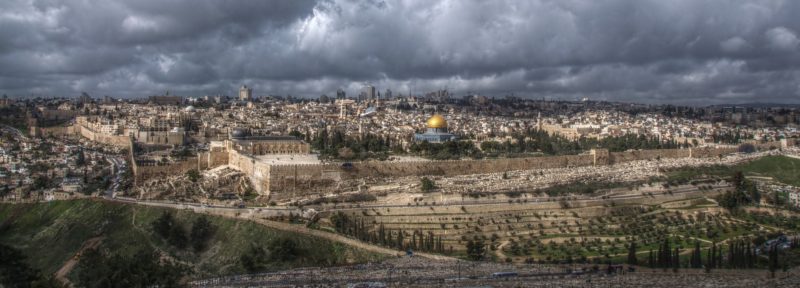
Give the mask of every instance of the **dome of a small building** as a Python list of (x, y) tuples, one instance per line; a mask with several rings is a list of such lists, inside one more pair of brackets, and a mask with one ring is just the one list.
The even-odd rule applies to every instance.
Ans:
[(196, 110), (196, 108), (195, 107), (190, 105), (190, 106), (185, 107), (184, 111), (187, 112), (195, 112)]
[(436, 114), (431, 117), (426, 121), (427, 128), (436, 128), (438, 129), (443, 128), (447, 128), (447, 121), (441, 116), (437, 114)]
[(241, 128), (234, 128), (230, 134), (230, 137), (234, 139), (239, 139), (244, 138), (248, 136), (248, 134), (246, 130)]

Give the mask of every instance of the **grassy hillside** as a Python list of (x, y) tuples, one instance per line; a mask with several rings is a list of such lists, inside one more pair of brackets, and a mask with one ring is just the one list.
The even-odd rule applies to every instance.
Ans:
[(784, 156), (766, 156), (757, 160), (736, 166), (736, 168), (744, 172), (748, 175), (757, 176), (771, 177), (778, 181), (795, 186), (800, 186), (800, 159), (797, 159)]
[[(73, 201), (58, 201), (47, 203), (14, 205), (10, 204), (0, 204), (0, 242), (21, 250), (27, 254), (31, 266), (40, 269), (45, 273), (52, 274), (81, 247), (86, 240), (99, 236), (104, 238), (99, 248), (109, 252), (130, 255), (143, 247), (148, 246), (191, 266), (195, 277), (239, 273), (245, 273), (239, 262), (239, 257), (253, 245), (264, 247), (271, 241), (278, 238), (288, 238), (296, 241), (300, 256), (291, 261), (269, 263), (268, 270), (306, 266), (323, 266), (379, 260), (380, 256), (321, 239), (273, 230), (251, 222), (208, 216), (216, 231), (206, 250), (196, 253), (189, 248), (181, 250), (171, 246), (153, 232), (151, 224), (166, 209), (100, 201), (77, 200)], [(190, 211), (171, 210), (181, 225), (189, 232), (193, 220), (201, 216)]]
[(716, 165), (712, 166), (684, 167), (673, 169), (667, 173), (667, 180), (682, 183), (687, 183), (691, 180), (705, 176), (728, 177), (732, 176), (735, 171), (741, 171), (748, 176), (771, 177), (777, 181), (787, 184), (796, 186), (800, 186), (800, 159), (797, 159), (785, 156), (766, 156), (752, 161), (732, 166)]

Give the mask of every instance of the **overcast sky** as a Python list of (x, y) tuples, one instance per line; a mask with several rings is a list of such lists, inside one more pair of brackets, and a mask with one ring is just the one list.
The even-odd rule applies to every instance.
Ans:
[(501, 1), (352, 1), (96, 0), (1, 0), (0, 5), (0, 92), (12, 96), (77, 96), (84, 90), (92, 96), (139, 97), (165, 93), (192, 96), (223, 94), (234, 95), (242, 83), (254, 88), (254, 95), (287, 95), (317, 97), (322, 94), (333, 95), (338, 87), (353, 95), (365, 81), (381, 90), (392, 89), (395, 94), (420, 93), (446, 87), (460, 97), (470, 91), (486, 95), (509, 95), (569, 99), (588, 97), (592, 99), (692, 105), (753, 102), (800, 103), (800, 1), (605, 0)]

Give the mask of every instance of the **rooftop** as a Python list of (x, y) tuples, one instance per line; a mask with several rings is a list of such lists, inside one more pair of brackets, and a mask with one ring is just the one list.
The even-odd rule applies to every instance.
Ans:
[(264, 163), (272, 165), (295, 165), (316, 164), (320, 164), (321, 162), (316, 154), (270, 154), (268, 155), (262, 155), (254, 156), (255, 158)]

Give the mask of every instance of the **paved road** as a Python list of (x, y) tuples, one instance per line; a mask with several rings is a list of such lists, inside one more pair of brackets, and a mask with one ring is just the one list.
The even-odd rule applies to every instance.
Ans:
[(0, 124), (1, 127), (2, 125), (2, 129), (10, 132), (14, 134), (16, 134), (17, 137), (22, 139), (26, 141), (28, 140), (28, 137), (24, 135), (21, 131), (14, 127), (2, 124)]
[(123, 158), (119, 157), (110, 156), (106, 155), (106, 159), (112, 166), (112, 170), (114, 174), (114, 179), (112, 183), (105, 192), (105, 198), (110, 199), (115, 198), (117, 190), (121, 184), (124, 173), (127, 168), (126, 166), (126, 162)]

